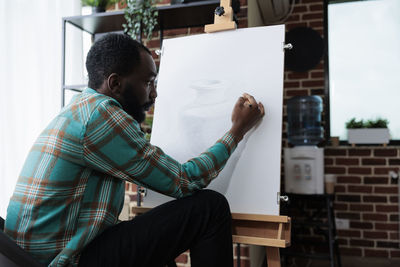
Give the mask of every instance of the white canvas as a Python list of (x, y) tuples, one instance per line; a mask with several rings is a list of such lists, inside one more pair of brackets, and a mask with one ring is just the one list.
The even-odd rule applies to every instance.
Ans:
[[(158, 95), (156, 102), (151, 140), (152, 144), (162, 147), (163, 151), (182, 163), (203, 152), (220, 138), (231, 128), (231, 113), (238, 98), (246, 91), (264, 104), (267, 113), (258, 127), (247, 134), (229, 160), (223, 171), (208, 187), (224, 194), (228, 199), (232, 212), (243, 213), (279, 215), (277, 195), (280, 189), (281, 144), (284, 54), (284, 25), (243, 29), (164, 40), (157, 87)], [(143, 206), (152, 207), (171, 199), (150, 190), (144, 198)]]

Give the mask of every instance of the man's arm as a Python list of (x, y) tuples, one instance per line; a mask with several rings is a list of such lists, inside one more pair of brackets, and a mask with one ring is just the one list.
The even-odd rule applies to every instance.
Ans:
[[(234, 109), (232, 116), (233, 125), (231, 130), (226, 133), (217, 143), (199, 156), (181, 164), (167, 155), (159, 148), (146, 141), (143, 134), (140, 130), (138, 123), (129, 116), (119, 107), (108, 101), (102, 103), (94, 113), (86, 128), (86, 134), (84, 138), (84, 160), (91, 167), (99, 171), (107, 173), (115, 177), (139, 184), (158, 192), (177, 198), (187, 195), (208, 185), (219, 173), (243, 136), (259, 119), (262, 115), (260, 110), (253, 111), (244, 105), (248, 102), (244, 97), (239, 99)], [(256, 110), (259, 104), (255, 103)]]

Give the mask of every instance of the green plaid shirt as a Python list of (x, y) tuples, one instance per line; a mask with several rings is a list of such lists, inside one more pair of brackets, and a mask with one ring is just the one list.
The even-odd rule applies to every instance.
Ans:
[(167, 155), (159, 148), (146, 141), (138, 123), (124, 111), (117, 101), (88, 88), (70, 102), (38, 137), (27, 157), (8, 207), (5, 225), (5, 233), (42, 263), (53, 266), (77, 265), (80, 251), (94, 238), (107, 228), (117, 223), (117, 219), (123, 205), (125, 181), (131, 182), (170, 196), (178, 198), (188, 195), (208, 185), (218, 174), (235, 148), (237, 143), (229, 132), (203, 154), (182, 164)]

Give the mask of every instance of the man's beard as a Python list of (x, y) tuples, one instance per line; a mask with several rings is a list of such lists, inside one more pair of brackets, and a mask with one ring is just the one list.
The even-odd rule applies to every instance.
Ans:
[(146, 115), (146, 110), (152, 106), (154, 102), (149, 101), (143, 105), (138, 104), (138, 102), (135, 96), (131, 95), (128, 94), (126, 89), (124, 96), (125, 101), (127, 106), (123, 107), (125, 111), (135, 119), (138, 123), (142, 123), (145, 119)]

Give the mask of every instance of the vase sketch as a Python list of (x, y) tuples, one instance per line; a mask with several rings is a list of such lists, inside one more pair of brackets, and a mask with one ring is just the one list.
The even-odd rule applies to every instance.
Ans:
[[(229, 93), (231, 86), (229, 82), (221, 80), (197, 80), (189, 84), (189, 90), (193, 90), (195, 96), (193, 100), (183, 107), (180, 113), (181, 128), (183, 132), (182, 138), (187, 138), (187, 144), (189, 144), (187, 148), (189, 154), (194, 157), (205, 151), (229, 129), (231, 125), (231, 114), (237, 97)], [(244, 143), (238, 148), (228, 161), (224, 169), (212, 183), (211, 188), (223, 194), (227, 191), (233, 171), (240, 156), (240, 148), (244, 147)]]

